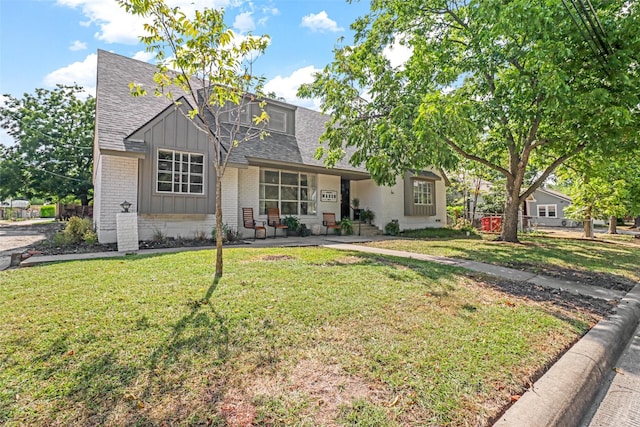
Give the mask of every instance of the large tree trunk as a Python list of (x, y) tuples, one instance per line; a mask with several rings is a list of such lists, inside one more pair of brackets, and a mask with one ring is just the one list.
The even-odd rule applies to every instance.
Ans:
[(500, 238), (502, 241), (518, 243), (518, 222), (519, 202), (518, 198), (513, 199), (508, 197), (506, 202), (504, 216), (502, 222), (502, 232)]
[(608, 235), (609, 234), (617, 234), (617, 219), (615, 216), (611, 215), (609, 219)]
[(223, 228), (222, 205), (222, 178), (218, 176), (216, 178), (216, 199), (215, 203), (216, 217), (216, 252), (215, 277), (218, 278), (222, 277), (223, 273)]
[(520, 202), (519, 194), (520, 188), (516, 188), (514, 181), (512, 181), (508, 177), (506, 187), (506, 198), (504, 214), (502, 221), (502, 229), (500, 237), (500, 240), (504, 241), (518, 243), (518, 238), (517, 234), (518, 230), (518, 214)]

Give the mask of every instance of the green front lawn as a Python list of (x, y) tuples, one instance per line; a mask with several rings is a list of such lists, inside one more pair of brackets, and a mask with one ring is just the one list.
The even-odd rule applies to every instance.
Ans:
[(372, 242), (370, 246), (441, 256), (466, 259), (494, 264), (509, 266), (520, 263), (530, 264), (541, 267), (552, 266), (620, 275), (636, 281), (640, 281), (640, 246), (620, 245), (595, 241), (578, 240), (520, 235), (521, 244), (517, 244), (495, 241), (496, 235), (473, 236), (467, 237), (444, 239), (418, 239), (396, 240)]
[(471, 425), (485, 424), (528, 386), (529, 382), (584, 333), (600, 316), (578, 310), (568, 310), (548, 301), (537, 302), (507, 293), (485, 282), (463, 275), (462, 270), (436, 264), (315, 248), (258, 249), (230, 248), (225, 250), (225, 276), (218, 284), (213, 284), (213, 251), (205, 251), (64, 263), (0, 272), (0, 425), (176, 425)]

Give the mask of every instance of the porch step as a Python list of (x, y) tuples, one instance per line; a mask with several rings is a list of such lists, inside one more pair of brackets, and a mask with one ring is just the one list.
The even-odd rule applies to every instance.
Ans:
[(358, 225), (357, 221), (353, 221), (353, 229), (354, 235), (367, 236), (374, 236), (383, 234), (383, 232), (374, 225), (366, 224), (363, 223)]

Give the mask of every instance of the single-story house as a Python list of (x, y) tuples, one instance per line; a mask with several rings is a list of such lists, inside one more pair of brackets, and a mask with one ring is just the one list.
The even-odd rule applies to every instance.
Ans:
[[(166, 236), (190, 237), (205, 232), (208, 236), (215, 224), (215, 175), (212, 170), (213, 146), (179, 108), (188, 108), (185, 101), (179, 107), (162, 97), (153, 97), (155, 66), (99, 49), (97, 66), (96, 117), (94, 155), (94, 223), (100, 243), (115, 242), (117, 238), (117, 216), (124, 201), (131, 203), (129, 211), (137, 214), (137, 232), (140, 240), (150, 239), (159, 232)], [(446, 225), (446, 200), (444, 179), (432, 170), (405, 174), (389, 187), (377, 186), (363, 167), (354, 167), (345, 159), (330, 169), (314, 157), (328, 117), (316, 111), (269, 99), (265, 108), (271, 118), (268, 127), (269, 136), (262, 140), (254, 140), (238, 145), (233, 152), (222, 182), (223, 223), (249, 236), (253, 236), (253, 230), (243, 230), (242, 208), (253, 208), (256, 220), (266, 220), (266, 208), (279, 207), (282, 216), (295, 215), (309, 227), (322, 224), (322, 213), (334, 213), (337, 219), (352, 216), (351, 201), (358, 197), (361, 207), (372, 210), (375, 215), (374, 223), (382, 230), (389, 221), (396, 220), (402, 230)], [(146, 96), (132, 97), (128, 89), (131, 82), (139, 83), (150, 93)]]
[(529, 225), (546, 226), (575, 226), (579, 223), (564, 216), (564, 209), (571, 204), (571, 200), (569, 196), (553, 190), (545, 188), (538, 188), (525, 200), (523, 212), (524, 216), (529, 218)]

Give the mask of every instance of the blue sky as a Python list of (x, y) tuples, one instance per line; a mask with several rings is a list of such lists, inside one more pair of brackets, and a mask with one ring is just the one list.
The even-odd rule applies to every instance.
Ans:
[[(95, 90), (95, 65), (97, 48), (149, 61), (149, 57), (137, 38), (143, 32), (140, 20), (127, 15), (114, 0), (0, 0), (0, 93), (20, 97), (26, 92), (31, 93), (37, 88), (54, 88), (56, 83), (69, 84), (76, 82), (93, 94)], [(322, 68), (333, 59), (332, 51), (339, 37), (345, 37), (345, 43), (352, 42), (352, 33), (348, 28), (354, 20), (368, 11), (369, 1), (348, 3), (344, 0), (167, 0), (169, 4), (185, 8), (224, 7), (227, 24), (240, 34), (251, 32), (256, 35), (269, 34), (272, 44), (254, 66), (254, 70), (267, 78), (267, 91), (273, 91), (294, 104), (314, 107), (313, 101), (295, 99), (295, 93), (299, 84), (310, 81), (313, 72)], [(0, 143), (10, 144), (10, 137), (1, 131)]]

